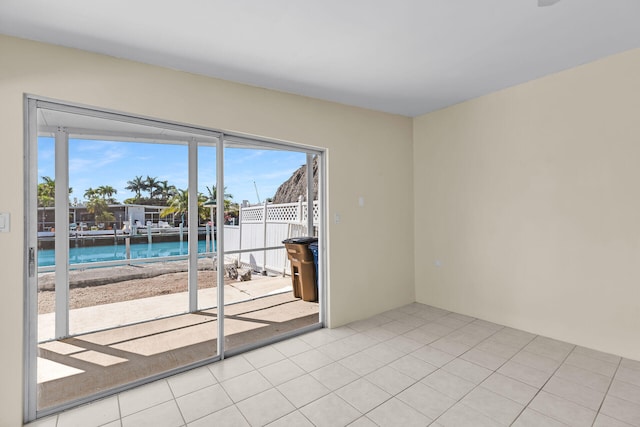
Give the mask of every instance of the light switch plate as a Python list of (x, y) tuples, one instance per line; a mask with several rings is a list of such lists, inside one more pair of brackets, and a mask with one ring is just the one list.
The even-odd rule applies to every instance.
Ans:
[(10, 213), (0, 213), (0, 232), (9, 232), (10, 228)]

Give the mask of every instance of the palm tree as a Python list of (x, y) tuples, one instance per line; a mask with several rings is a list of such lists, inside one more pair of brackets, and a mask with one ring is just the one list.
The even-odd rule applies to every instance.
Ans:
[(118, 193), (116, 189), (109, 185), (104, 185), (102, 186), (101, 186), (96, 189), (96, 193), (98, 194), (105, 200), (109, 203), (115, 203), (115, 201), (112, 196)]
[(38, 184), (38, 205), (41, 207), (49, 207), (54, 205), (55, 201), (55, 181), (51, 178), (47, 176), (41, 176), (43, 182)]
[[(229, 193), (226, 193), (227, 189), (226, 185), (224, 188), (224, 195), (223, 193), (225, 211), (229, 209), (230, 208), (232, 203), (233, 195)], [(208, 193), (211, 200), (217, 200), (217, 189), (215, 185), (212, 185), (211, 188), (207, 186), (206, 187)]]
[(146, 185), (145, 180), (141, 177), (143, 176), (136, 176), (133, 180), (127, 181), (127, 185), (124, 189), (134, 192), (138, 201), (141, 197), (141, 193), (142, 191), (146, 191)]
[(168, 206), (160, 212), (160, 217), (164, 218), (171, 214), (177, 214), (181, 215), (182, 221), (180, 222), (184, 222), (184, 216), (188, 211), (188, 191), (179, 189), (176, 193), (168, 202)]
[[(43, 176), (40, 178), (44, 181), (38, 184), (38, 205), (41, 207), (50, 207), (54, 205), (55, 201), (55, 180), (48, 176)], [(71, 194), (73, 190), (69, 187), (69, 194)]]
[[(171, 214), (182, 216), (180, 221), (184, 223), (184, 219), (189, 210), (189, 203), (188, 190), (179, 189), (174, 196), (171, 197), (168, 202), (168, 206), (160, 212), (160, 217), (164, 218)], [(207, 215), (207, 209), (204, 205), (204, 202), (208, 199), (202, 194), (198, 192), (198, 212), (200, 219), (205, 219)]]
[[(208, 194), (209, 192), (209, 197), (214, 200), (216, 200), (217, 196), (217, 189), (215, 185), (212, 185), (211, 188), (207, 186), (206, 187)], [(224, 188), (225, 193), (223, 195), (225, 200), (228, 199), (233, 199), (233, 195), (229, 193), (226, 193), (227, 189), (226, 185)]]
[[(37, 187), (37, 193), (38, 207), (51, 207), (55, 205), (55, 180), (48, 176), (42, 176), (41, 178), (43, 182), (39, 183)], [(42, 215), (43, 229), (46, 221), (46, 213), (45, 209), (42, 209)], [(71, 194), (73, 190), (69, 187), (69, 194)]]
[(84, 193), (84, 198), (88, 200), (91, 200), (99, 196), (100, 194), (98, 189), (94, 189), (90, 187), (91, 188), (86, 189)]
[(158, 186), (160, 182), (161, 181), (158, 181), (157, 177), (150, 177), (148, 174), (144, 182), (146, 187), (145, 190), (149, 192), (149, 199), (152, 199), (157, 195), (158, 191)]
[(94, 214), (94, 217), (96, 224), (100, 222), (114, 222), (115, 218), (113, 213), (109, 211), (108, 203), (103, 199), (97, 196), (95, 196), (89, 200), (86, 206), (88, 212)]
[(162, 202), (166, 202), (172, 197), (176, 194), (177, 190), (174, 185), (169, 185), (167, 180), (159, 182), (157, 187), (158, 193)]
[[(41, 207), (47, 207), (54, 206), (55, 202), (55, 181), (47, 176), (42, 176), (43, 182), (38, 184), (37, 192), (38, 206)], [(46, 220), (46, 210), (42, 208), (42, 229), (43, 231), (45, 226)]]

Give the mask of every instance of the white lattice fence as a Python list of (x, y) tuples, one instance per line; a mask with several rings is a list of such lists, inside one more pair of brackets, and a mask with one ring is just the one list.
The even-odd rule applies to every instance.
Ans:
[[(301, 222), (306, 222), (307, 216), (307, 202), (299, 201), (301, 202), (282, 204), (266, 204), (266, 222), (282, 222), (286, 223)], [(254, 206), (241, 208), (240, 215), (240, 223), (263, 223), (265, 214), (265, 205)], [(319, 219), (319, 208), (318, 201), (314, 201), (313, 206), (313, 220), (316, 225)]]
[(264, 212), (264, 207), (259, 206), (256, 207), (241, 208), (240, 215), (240, 223), (263, 222)]
[[(261, 270), (265, 265), (268, 270), (281, 271), (286, 268), (287, 273), (290, 273), (287, 261), (287, 255), (284, 249), (265, 251), (260, 249), (266, 247), (281, 246), (284, 239), (291, 237), (307, 236), (306, 218), (307, 202), (299, 201), (300, 202), (275, 205), (271, 204), (241, 208), (240, 215), (240, 232), (239, 241), (240, 249), (257, 249), (254, 251), (241, 254), (240, 261), (256, 270)], [(314, 200), (313, 211), (314, 226), (318, 224), (318, 202)]]
[(299, 203), (289, 203), (291, 204), (269, 205), (267, 207), (267, 222), (284, 222), (286, 223), (299, 221), (300, 213), (300, 207)]

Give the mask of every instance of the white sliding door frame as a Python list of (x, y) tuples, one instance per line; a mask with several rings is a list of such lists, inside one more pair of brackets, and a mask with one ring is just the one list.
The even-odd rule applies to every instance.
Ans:
[(24, 402), (23, 417), (26, 422), (35, 419), (37, 414), (37, 345), (38, 339), (37, 320), (32, 318), (38, 314), (37, 275), (37, 191), (32, 191), (33, 186), (37, 187), (38, 178), (37, 167), (37, 140), (38, 136), (37, 121), (37, 100), (25, 97), (24, 103), (25, 107), (24, 115), (25, 119), (24, 131), (25, 135), (24, 151), (25, 155), (24, 190), (25, 206), (24, 247), (24, 273), (25, 277), (24, 296), (24, 338), (23, 342), (25, 367), (24, 372), (23, 398)]
[(189, 312), (194, 312), (198, 310), (198, 227), (193, 227), (192, 224), (198, 224), (198, 199), (197, 195), (198, 177), (198, 145), (194, 138), (188, 144), (188, 221), (189, 226), (188, 233), (188, 284)]
[(216, 147), (216, 213), (215, 236), (217, 259), (217, 310), (218, 328), (217, 351), (219, 355), (223, 360), (225, 356), (224, 337), (224, 287), (224, 278), (225, 274), (224, 261), (225, 254), (224, 249), (224, 157), (224, 135), (220, 135), (219, 142)]
[[(216, 130), (76, 105), (25, 94), (25, 226), (24, 280), (25, 298), (25, 396), (24, 416), (25, 422), (128, 389), (132, 387), (222, 359), (229, 355), (325, 326), (328, 300), (325, 282), (327, 276), (326, 247), (326, 213), (325, 176), (326, 167), (325, 150), (275, 140), (261, 139)], [(69, 173), (69, 137), (85, 138), (98, 137), (119, 140), (182, 144), (188, 146), (188, 162), (189, 225), (198, 224), (198, 147), (216, 145), (216, 206), (224, 207), (224, 145), (250, 148), (284, 150), (307, 153), (308, 183), (308, 213), (307, 224), (309, 233), (313, 233), (313, 158), (318, 155), (320, 212), (319, 217), (319, 286), (320, 310), (319, 323), (227, 352), (224, 343), (224, 286), (217, 286), (217, 354), (198, 362), (51, 408), (37, 410), (38, 306), (37, 230), (38, 136), (43, 127), (47, 134), (55, 136), (55, 181), (56, 185), (55, 206), (55, 250), (56, 298), (55, 339), (70, 337), (69, 312)], [(132, 134), (125, 131), (92, 129), (84, 128), (74, 123), (57, 127), (38, 126), (39, 109), (91, 118), (111, 120), (116, 122), (167, 130), (156, 135)], [(188, 234), (189, 293), (188, 312), (198, 311), (198, 227), (190, 226)], [(224, 209), (216, 209), (216, 230), (217, 284), (224, 283), (225, 270)], [(177, 133), (193, 135), (189, 139), (177, 138)]]
[(69, 151), (69, 134), (65, 128), (58, 128), (55, 133), (55, 231), (55, 338), (59, 339), (69, 336), (69, 223), (68, 219), (69, 195), (68, 155)]

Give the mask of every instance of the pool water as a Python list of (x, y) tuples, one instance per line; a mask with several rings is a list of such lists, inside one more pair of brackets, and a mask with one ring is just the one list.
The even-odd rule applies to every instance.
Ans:
[[(72, 245), (69, 250), (69, 263), (74, 264), (96, 262), (119, 260), (126, 260), (125, 252), (126, 248), (124, 243), (119, 245), (93, 246), (84, 246), (76, 247)], [(185, 255), (188, 255), (188, 241), (182, 242), (165, 242), (143, 243), (135, 243), (130, 245), (130, 259), (151, 258)], [(55, 265), (55, 249), (38, 250), (38, 266), (41, 267)], [(203, 240), (198, 242), (198, 253), (204, 253), (206, 242)]]

